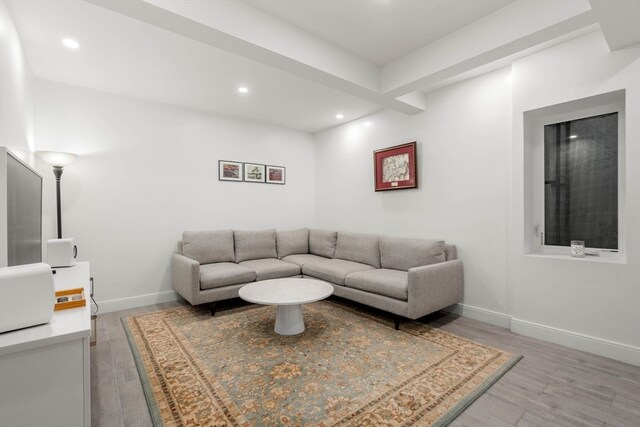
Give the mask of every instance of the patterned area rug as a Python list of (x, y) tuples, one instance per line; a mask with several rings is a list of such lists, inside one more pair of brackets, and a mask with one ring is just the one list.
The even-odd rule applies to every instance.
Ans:
[(123, 320), (136, 361), (154, 424), (163, 426), (290, 425), (321, 426), (367, 425), (372, 426), (447, 425), (521, 358), (415, 322), (403, 322), (400, 331), (395, 331), (392, 322), (331, 301), (323, 301), (303, 306), (306, 331), (298, 336), (279, 336), (273, 332), (276, 307), (261, 307), (209, 316), (208, 312), (190, 306), (135, 316)]

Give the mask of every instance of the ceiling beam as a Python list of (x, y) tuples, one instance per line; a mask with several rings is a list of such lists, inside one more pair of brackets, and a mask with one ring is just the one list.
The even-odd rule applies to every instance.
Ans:
[(380, 91), (380, 68), (337, 47), (277, 19), (242, 2), (196, 2), (141, 0), (84, 0), (90, 3), (180, 35), (244, 57), (280, 70), (324, 85), (404, 113), (411, 114), (423, 111), (414, 104), (383, 95)]
[(640, 1), (636, 0), (589, 0), (592, 9), (596, 15), (602, 31), (610, 50), (613, 51), (627, 47), (634, 44), (640, 43)]
[(595, 23), (595, 17), (586, 0), (557, 0), (553, 1), (516, 2), (495, 12), (490, 15), (415, 51), (384, 67), (382, 71), (382, 92), (389, 96), (396, 97), (431, 86), (455, 76), (542, 44)]
[[(375, 103), (381, 106), (408, 114), (414, 114), (425, 110), (425, 93), (483, 69), (489, 69), (497, 64), (508, 65), (513, 59), (567, 40), (593, 28), (599, 22), (612, 49), (621, 47), (640, 39), (640, 28), (636, 25), (640, 11), (640, 3), (636, 0), (553, 0), (517, 1), (483, 18), (425, 46), (381, 68), (338, 47), (242, 2), (232, 1), (193, 2), (174, 0), (84, 0), (90, 3), (206, 44)], [(623, 25), (616, 25), (619, 19), (625, 20)]]
[(418, 110), (423, 111), (426, 109), (426, 103), (425, 98), (423, 93), (418, 91), (414, 91), (398, 97), (397, 100), (407, 104), (415, 106)]

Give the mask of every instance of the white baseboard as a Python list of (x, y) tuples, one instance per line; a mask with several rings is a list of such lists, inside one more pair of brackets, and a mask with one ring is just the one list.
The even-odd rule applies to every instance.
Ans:
[(464, 304), (456, 304), (445, 309), (445, 311), (498, 326), (507, 328), (516, 333), (549, 342), (588, 352), (634, 365), (640, 366), (640, 348), (569, 331), (514, 318), (506, 314)]
[(510, 328), (511, 324), (511, 317), (503, 313), (493, 311), (461, 303), (448, 307), (444, 311), (448, 312), (495, 325), (506, 328)]
[(511, 331), (520, 334), (595, 354), (613, 359), (638, 366), (640, 366), (640, 348), (568, 331), (514, 318), (511, 318)]
[(176, 292), (172, 290), (153, 294), (149, 294), (125, 298), (102, 301), (97, 301), (99, 308), (99, 313), (107, 313), (115, 311), (150, 305), (167, 302), (176, 301), (178, 300), (178, 296)]

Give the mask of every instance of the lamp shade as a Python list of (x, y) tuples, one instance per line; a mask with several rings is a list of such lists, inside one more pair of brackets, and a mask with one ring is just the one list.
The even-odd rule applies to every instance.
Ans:
[(57, 167), (64, 167), (70, 164), (74, 161), (77, 156), (75, 154), (63, 152), (39, 151), (38, 153), (41, 158), (47, 163), (52, 166)]

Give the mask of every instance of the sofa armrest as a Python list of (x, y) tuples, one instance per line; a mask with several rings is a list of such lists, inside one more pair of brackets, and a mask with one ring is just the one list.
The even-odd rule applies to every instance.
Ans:
[(172, 285), (176, 292), (193, 305), (198, 305), (198, 296), (200, 289), (200, 266), (199, 262), (179, 254), (174, 253), (171, 259)]
[(408, 270), (408, 312), (407, 317), (414, 319), (421, 317), (461, 301), (463, 292), (463, 266), (461, 260), (453, 260), (419, 267), (412, 268)]

